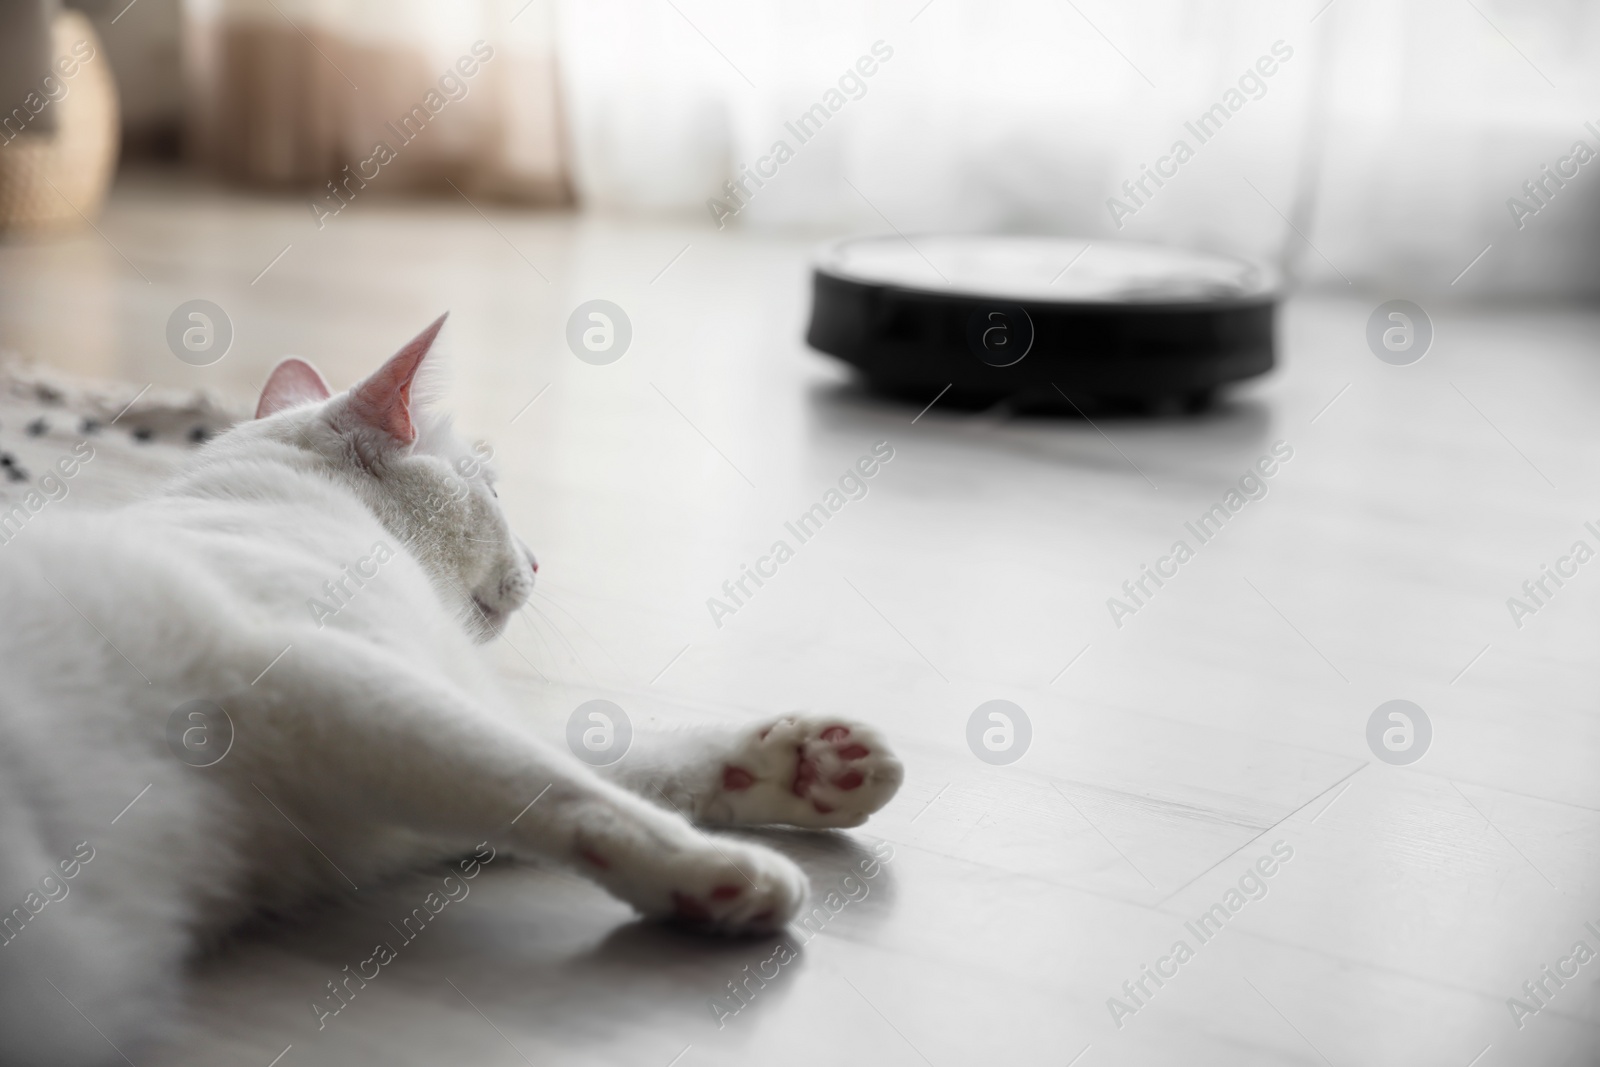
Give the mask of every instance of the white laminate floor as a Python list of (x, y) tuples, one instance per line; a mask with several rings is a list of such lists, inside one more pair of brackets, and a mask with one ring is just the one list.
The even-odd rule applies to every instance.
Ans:
[[(249, 392), (283, 353), (309, 356), (342, 386), (449, 308), (459, 422), (497, 448), (504, 500), (541, 561), (541, 595), (495, 650), (533, 717), (557, 730), (578, 702), (601, 695), (649, 721), (737, 720), (800, 706), (864, 716), (895, 737), (910, 772), (901, 796), (860, 832), (765, 835), (808, 867), (825, 910), (787, 963), (736, 1012), (709, 1006), (773, 955), (775, 941), (709, 943), (641, 924), (590, 885), (557, 870), (493, 869), (320, 1032), (309, 1003), (427, 892), (429, 877), (359, 893), (348, 905), (248, 939), (197, 969), (190, 1017), (171, 1044), (138, 1057), (138, 1066), (905, 1064), (1461, 1067), (1600, 1064), (1600, 961), (1575, 962), (1575, 943), (1600, 950), (1600, 561), (1585, 564), (1518, 627), (1506, 601), (1600, 525), (1600, 311), (1551, 307), (1429, 306), (1438, 336), (1420, 364), (1390, 367), (1366, 349), (1367, 314), (1389, 294), (1296, 297), (1284, 309), (1280, 369), (1208, 415), (1173, 421), (1016, 419), (875, 401), (804, 344), (809, 241), (682, 226), (534, 215), (457, 203), (364, 201), (319, 232), (301, 201), (243, 196), (149, 173), (123, 180), (97, 234), (0, 246), (0, 345), (84, 374)], [(735, 614), (715, 626), (705, 603), (880, 440), (894, 459)], [(1253, 499), (1118, 628), (1106, 605), (1276, 443), (1292, 452)], [(221, 304), (237, 334), (222, 362), (195, 369), (166, 350), (166, 316), (192, 297)], [(566, 350), (566, 316), (595, 297), (626, 309), (634, 340), (619, 362), (593, 367)], [(1381, 762), (1367, 743), (1368, 718), (1390, 699), (1415, 701), (1433, 725), (1427, 755), (1406, 767)], [(1005, 767), (980, 761), (967, 745), (968, 717), (995, 698), (1018, 704), (1032, 725), (1027, 754)], [(872, 880), (844, 880), (874, 846), (893, 854)], [(1510, 999), (1543, 979), (1542, 1010), (1514, 1019)], [(1239, 906), (1203, 941), (1190, 924), (1235, 900)], [(1544, 966), (1578, 972), (1557, 986)]]

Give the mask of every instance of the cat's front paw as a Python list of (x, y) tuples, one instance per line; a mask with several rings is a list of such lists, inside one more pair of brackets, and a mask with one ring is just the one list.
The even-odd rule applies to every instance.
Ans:
[(893, 797), (904, 778), (903, 766), (876, 731), (862, 724), (823, 717), (789, 715), (752, 729), (732, 747), (721, 771), (718, 794), (709, 810), (726, 816), (729, 824), (784, 824), (813, 828), (838, 828), (858, 826)]
[(648, 917), (668, 919), (699, 931), (732, 935), (754, 935), (782, 929), (799, 911), (808, 895), (808, 879), (795, 863), (772, 849), (728, 839), (706, 838), (702, 841), (705, 847), (673, 856), (664, 869), (657, 872), (634, 902)]

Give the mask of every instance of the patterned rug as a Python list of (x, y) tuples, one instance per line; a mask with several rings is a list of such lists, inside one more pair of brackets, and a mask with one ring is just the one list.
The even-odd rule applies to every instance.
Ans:
[[(84, 381), (10, 358), (0, 357), (0, 503), (13, 518), (19, 504), (32, 514), (55, 504), (107, 506), (139, 498), (172, 472), (197, 445), (250, 414), (244, 404), (206, 392), (187, 392), (133, 383)], [(0, 525), (0, 542), (17, 533), (14, 522)]]

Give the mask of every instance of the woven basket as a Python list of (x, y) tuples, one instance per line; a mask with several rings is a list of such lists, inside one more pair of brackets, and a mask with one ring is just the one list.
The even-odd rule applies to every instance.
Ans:
[(58, 15), (53, 26), (52, 57), (59, 58), (87, 54), (69, 79), (53, 69), (53, 76), (67, 90), (64, 96), (45, 105), (55, 111), (55, 133), (34, 133), (12, 116), (11, 126), (0, 139), (0, 232), (13, 233), (81, 227), (101, 209), (112, 178), (118, 153), (119, 121), (117, 94), (105, 51), (88, 17), (71, 9)]

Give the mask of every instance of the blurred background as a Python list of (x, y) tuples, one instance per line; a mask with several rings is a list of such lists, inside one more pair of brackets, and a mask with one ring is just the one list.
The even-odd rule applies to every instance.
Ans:
[[(1313, 283), (1485, 295), (1591, 296), (1600, 284), (1600, 181), (1547, 182), (1549, 211), (1519, 218), (1507, 200), (1542, 207), (1522, 187), (1583, 141), (1600, 150), (1600, 137), (1586, 128), (1600, 57), (1600, 7), (1582, 0), (1310, 0), (1302, 5), (1240, 0), (1153, 0), (1149, 4), (875, 0), (805, 4), (778, 0), (461, 0), (112, 0), (79, 4), (100, 53), (35, 120), (8, 120), (0, 165), (0, 225), (11, 231), (82, 222), (42, 183), (51, 179), (91, 218), (101, 187), (82, 172), (163, 164), (316, 200), (385, 140), (398, 154), (360, 193), (372, 197), (463, 195), (537, 210), (714, 221), (710, 200), (741, 207), (726, 225), (802, 231), (955, 229), (1131, 237), (1242, 251), (1280, 260)], [(41, 31), (55, 3), (7, 0), (8, 100), (43, 82), (48, 56)], [(1241, 90), (1245, 105), (1204, 145), (1185, 130), (1277, 44), (1285, 58)], [(842, 89), (823, 135), (803, 144), (787, 129), (877, 45), (892, 56)], [(1136, 205), (1120, 189), (1183, 139), (1196, 151), (1159, 195)], [(782, 139), (795, 153), (740, 206), (723, 186), (757, 164)], [(434, 91), (446, 100), (423, 135), (404, 145), (388, 130)], [(494, 56), (443, 94), (438, 86), (480, 40)], [(1138, 208), (1115, 219), (1111, 196)], [(1451, 288), (1475, 255), (1495, 247)]]

